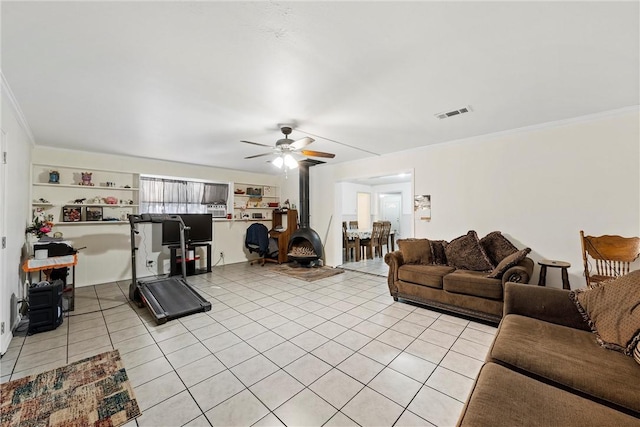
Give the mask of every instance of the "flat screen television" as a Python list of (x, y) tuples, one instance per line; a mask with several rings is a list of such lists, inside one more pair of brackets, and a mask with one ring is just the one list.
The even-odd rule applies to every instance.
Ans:
[[(195, 243), (210, 242), (212, 239), (212, 214), (179, 214), (186, 227), (190, 227), (190, 230), (185, 230), (185, 243)], [(180, 245), (180, 240), (179, 223), (175, 221), (163, 221), (162, 226), (162, 245)]]

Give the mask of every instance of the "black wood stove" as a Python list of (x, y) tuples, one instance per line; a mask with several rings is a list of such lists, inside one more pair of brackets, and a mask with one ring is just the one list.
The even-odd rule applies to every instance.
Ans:
[(304, 266), (312, 266), (317, 265), (317, 260), (323, 256), (323, 248), (320, 236), (309, 225), (309, 167), (317, 165), (325, 162), (310, 159), (306, 159), (299, 162), (299, 187), (300, 209), (300, 228), (294, 232), (290, 238), (288, 246), (288, 255), (289, 259), (293, 260)]

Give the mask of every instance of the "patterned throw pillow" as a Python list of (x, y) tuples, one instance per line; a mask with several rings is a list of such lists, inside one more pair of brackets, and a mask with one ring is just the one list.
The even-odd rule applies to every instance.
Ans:
[(500, 231), (495, 231), (488, 234), (480, 240), (480, 243), (493, 265), (498, 265), (502, 260), (508, 256), (518, 252), (517, 247), (512, 244), (507, 238), (502, 235)]
[(445, 252), (448, 265), (452, 266), (458, 269), (477, 271), (492, 271), (494, 267), (481, 245), (475, 231), (471, 230), (466, 235), (458, 237), (450, 242), (445, 248)]
[(516, 265), (526, 257), (530, 253), (531, 249), (529, 247), (524, 249), (516, 252), (504, 258), (496, 267), (487, 277), (490, 278), (501, 279), (504, 273), (510, 268)]
[(612, 349), (630, 355), (640, 340), (640, 270), (636, 270), (624, 276), (602, 283), (598, 286), (591, 289), (579, 289), (571, 292), (570, 296), (596, 336), (597, 341), (605, 348)]
[(633, 356), (637, 363), (640, 364), (640, 343), (638, 343), (635, 347), (633, 354)]
[(405, 264), (431, 264), (432, 261), (430, 243), (428, 239), (399, 239), (397, 242)]
[(447, 261), (446, 257), (445, 250), (448, 244), (448, 242), (444, 240), (430, 240), (429, 242), (431, 251), (432, 263), (438, 265), (447, 265)]

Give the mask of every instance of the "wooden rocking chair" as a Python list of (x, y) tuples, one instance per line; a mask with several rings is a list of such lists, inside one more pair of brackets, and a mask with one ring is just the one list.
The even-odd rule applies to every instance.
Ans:
[[(580, 233), (582, 246), (584, 266), (584, 272), (588, 289), (599, 283), (623, 275), (628, 274), (630, 270), (630, 264), (640, 256), (640, 237), (623, 237), (615, 235), (589, 236), (585, 236), (581, 229)], [(590, 269), (589, 257), (595, 261), (595, 275)]]

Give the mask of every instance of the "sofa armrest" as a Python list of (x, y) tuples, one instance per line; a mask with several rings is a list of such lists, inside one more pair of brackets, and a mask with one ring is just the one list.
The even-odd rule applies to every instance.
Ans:
[(505, 287), (504, 300), (504, 316), (511, 314), (516, 314), (533, 318), (560, 325), (583, 330), (590, 330), (589, 326), (578, 311), (574, 303), (569, 297), (570, 291), (561, 289), (514, 283), (508, 282)]
[(521, 283), (525, 284), (529, 282), (533, 273), (534, 265), (534, 261), (530, 258), (526, 257), (516, 265), (506, 270), (502, 277), (502, 284), (504, 289), (507, 282)]
[(398, 250), (399, 251), (390, 252), (385, 255), (384, 259), (386, 264), (389, 265), (388, 280), (388, 284), (391, 295), (395, 296), (397, 294), (398, 290), (395, 282), (399, 280), (398, 277), (398, 271), (399, 267), (403, 265), (404, 261), (402, 253)]

